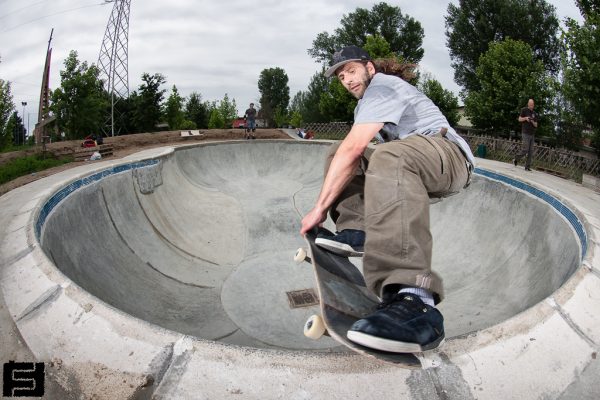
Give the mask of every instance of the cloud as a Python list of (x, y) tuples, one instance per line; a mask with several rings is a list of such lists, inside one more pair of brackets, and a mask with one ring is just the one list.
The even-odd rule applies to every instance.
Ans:
[[(306, 53), (318, 33), (325, 31), (332, 33), (339, 25), (341, 18), (359, 7), (369, 9), (378, 1), (354, 0), (266, 0), (255, 3), (237, 0), (197, 2), (190, 0), (172, 0), (167, 3), (156, 0), (135, 1), (131, 1), (129, 39), (129, 79), (131, 92), (139, 87), (143, 73), (160, 73), (167, 77), (167, 91), (175, 84), (184, 97), (193, 92), (200, 92), (204, 100), (221, 100), (226, 92), (236, 102), (241, 113), (250, 102), (257, 103), (259, 95), (257, 84), (260, 73), (264, 68), (281, 67), (288, 74), (291, 98), (298, 90), (306, 90), (311, 78), (321, 67)], [(60, 86), (59, 73), (69, 52), (76, 49), (81, 61), (96, 63), (113, 4), (97, 0), (25, 0), (4, 0), (0, 13), (0, 78), (11, 81), (15, 103), (26, 101), (31, 105), (37, 104), (49, 32), (54, 28), (51, 88)], [(399, 7), (404, 14), (410, 15), (421, 23), (425, 31), (423, 46), (426, 51), (420, 67), (432, 74), (446, 88), (458, 93), (459, 88), (453, 81), (453, 72), (446, 47), (444, 18), (448, 2), (440, 0), (421, 2), (402, 0), (388, 3)], [(578, 9), (555, 0), (559, 17), (566, 15), (577, 17)], [(34, 106), (28, 106), (30, 113), (37, 112)]]

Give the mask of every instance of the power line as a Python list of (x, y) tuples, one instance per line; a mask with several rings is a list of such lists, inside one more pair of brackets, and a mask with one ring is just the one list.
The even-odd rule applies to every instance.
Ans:
[(16, 10), (10, 12), (4, 15), (0, 16), (0, 20), (5, 18), (11, 15), (27, 9), (46, 2), (48, 0), (42, 0), (44, 1), (39, 1), (39, 2), (28, 5)]
[(40, 84), (28, 83), (30, 82), (25, 82), (14, 80), (10, 80), (11, 83), (15, 83), (20, 85), (37, 86)]
[(15, 26), (11, 27), (8, 28), (1, 31), (3, 33), (16, 29), (23, 26), (43, 19), (58, 15), (64, 14), (69, 12), (87, 8), (105, 5), (106, 3), (102, 2), (104, 3), (99, 3), (78, 7), (69, 9), (58, 12), (33, 19)]

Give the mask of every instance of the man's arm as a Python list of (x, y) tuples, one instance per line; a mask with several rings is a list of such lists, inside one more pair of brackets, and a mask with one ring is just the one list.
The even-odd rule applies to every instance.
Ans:
[(381, 129), (384, 123), (354, 124), (350, 132), (341, 144), (332, 160), (326, 176), (318, 199), (314, 207), (303, 219), (300, 233), (303, 235), (308, 231), (321, 223), (326, 219), (328, 210), (354, 177), (357, 166), (363, 153), (370, 142)]
[(521, 110), (520, 114), (518, 118), (518, 122), (526, 122), (528, 121), (528, 117), (525, 112), (525, 110)]

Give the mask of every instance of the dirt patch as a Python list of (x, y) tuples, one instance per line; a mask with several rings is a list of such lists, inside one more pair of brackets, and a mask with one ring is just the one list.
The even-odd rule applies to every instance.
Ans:
[[(113, 144), (113, 156), (102, 159), (118, 159), (143, 150), (168, 145), (183, 145), (198, 142), (213, 141), (244, 140), (244, 129), (227, 129), (225, 130), (200, 130), (200, 136), (182, 137), (180, 131), (170, 131), (127, 135), (104, 138), (104, 144)], [(79, 161), (20, 177), (4, 184), (0, 185), (0, 196), (16, 188), (45, 177), (85, 164), (90, 161)], [(72, 155), (76, 150), (81, 149), (81, 140), (75, 141), (66, 141), (47, 144), (47, 151), (56, 156)], [(41, 152), (41, 147), (8, 153), (0, 153), (0, 166), (13, 159), (35, 154)], [(277, 129), (260, 129), (255, 132), (257, 139), (291, 139), (288, 135)]]

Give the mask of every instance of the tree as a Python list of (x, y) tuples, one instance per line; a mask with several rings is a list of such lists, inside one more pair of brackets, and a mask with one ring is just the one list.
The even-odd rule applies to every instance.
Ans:
[(105, 117), (109, 104), (107, 93), (103, 90), (103, 84), (99, 77), (99, 69), (94, 65), (88, 66), (87, 62), (82, 63), (77, 59), (78, 53), (73, 50), (65, 60), (64, 65), (65, 69), (60, 72), (61, 84), (52, 94), (51, 98), (52, 102), (50, 109), (56, 117), (58, 127), (65, 135), (67, 139), (79, 139), (91, 134), (99, 134), (105, 122)]
[(585, 19), (589, 21), (591, 18), (596, 20), (596, 25), (598, 24), (597, 19), (600, 14), (600, 2), (597, 0), (576, 0), (576, 3), (581, 13)]
[(17, 111), (13, 111), (9, 118), (5, 127), (6, 137), (6, 144), (4, 148), (8, 148), (9, 149), (13, 146), (19, 146), (25, 144), (25, 138), (26, 130), (22, 118), (18, 115)]
[(192, 92), (189, 97), (186, 104), (185, 111), (186, 119), (187, 119), (195, 123), (197, 129), (202, 129), (208, 128), (208, 123), (209, 115), (208, 104), (202, 102), (202, 96), (196, 92)]
[(221, 116), (223, 120), (224, 127), (231, 127), (232, 122), (238, 117), (238, 112), (236, 102), (234, 98), (230, 100), (228, 95), (226, 92), (223, 99), (219, 104), (218, 109)]
[(353, 120), (354, 116), (354, 110), (358, 101), (342, 84), (338, 79), (330, 79), (328, 90), (321, 95), (319, 102), (320, 113), (325, 117), (327, 121), (340, 121), (344, 122)]
[(268, 126), (272, 127), (276, 124), (274, 119), (277, 108), (282, 112), (287, 112), (290, 98), (288, 82), (288, 77), (284, 70), (280, 68), (270, 68), (262, 70), (258, 82), (258, 88), (261, 95), (260, 100), (262, 116), (267, 120)]
[(119, 118), (115, 118), (115, 132), (119, 132), (119, 135), (124, 135), (134, 133), (138, 131), (135, 124), (134, 116), (137, 99), (137, 92), (134, 91), (130, 93), (129, 97), (120, 99), (114, 104), (115, 110), (114, 109), (115, 115), (119, 115)]
[[(465, 113), (470, 119), (474, 126), (481, 129), (488, 129), (494, 132), (516, 131), (519, 127), (517, 119), (521, 108), (525, 106), (529, 98), (533, 98), (536, 103), (536, 109), (542, 116), (552, 96), (551, 90), (553, 82), (545, 71), (541, 60), (536, 60), (532, 49), (528, 44), (510, 39), (506, 39), (502, 42), (491, 43), (489, 50), (481, 56), (476, 71), (476, 78), (480, 83), (480, 89), (471, 91), (465, 99)], [(542, 121), (540, 125), (550, 126)]]
[(455, 126), (459, 122), (460, 117), (458, 113), (458, 98), (450, 91), (443, 88), (440, 82), (430, 76), (426, 76), (418, 86), (418, 87), (426, 96), (432, 100), (446, 118), (451, 126)]
[(211, 129), (222, 129), (225, 127), (225, 123), (221, 114), (218, 109), (219, 108), (213, 107), (210, 112), (210, 115), (208, 124), (208, 128)]
[(169, 125), (169, 130), (175, 130), (182, 129), (185, 121), (185, 116), (183, 110), (183, 104), (184, 100), (179, 94), (177, 87), (173, 85), (171, 93), (166, 102), (165, 107), (165, 116), (166, 120)]
[(297, 111), (292, 111), (290, 115), (290, 117), (289, 122), (292, 127), (302, 127), (304, 122), (303, 121), (301, 113)]
[(422, 59), (424, 52), (422, 45), (424, 34), (421, 24), (410, 16), (402, 14), (400, 7), (391, 6), (384, 2), (373, 5), (371, 10), (358, 8), (353, 12), (343, 16), (340, 22), (340, 27), (336, 28), (333, 34), (325, 32), (319, 33), (313, 43), (313, 47), (307, 51), (315, 59), (326, 64), (330, 63), (333, 53), (343, 47), (350, 45), (365, 46), (368, 36), (381, 36), (390, 46), (391, 52), (405, 60), (413, 62), (418, 62)]
[(159, 87), (166, 82), (166, 78), (162, 74), (158, 73), (151, 75), (147, 73), (143, 73), (142, 78), (143, 83), (138, 87), (139, 93), (134, 93), (134, 107), (133, 116), (135, 131), (140, 132), (151, 132), (155, 130), (157, 124), (162, 120), (161, 106), (166, 90)]
[(289, 113), (284, 109), (277, 107), (274, 114), (273, 119), (274, 119), (275, 127), (283, 127), (289, 123), (290, 117)]
[(0, 79), (0, 150), (9, 147), (11, 143), (12, 132), (15, 130), (10, 130), (12, 127), (8, 125), (15, 108), (11, 91), (11, 86), (10, 82)]
[(301, 114), (303, 123), (326, 122), (326, 118), (321, 112), (319, 106), (321, 95), (327, 91), (329, 86), (329, 79), (324, 76), (324, 68), (321, 71), (314, 74), (309, 84), (307, 91), (301, 91), (296, 94), (292, 103), (292, 112), (296, 111)]
[(221, 101), (214, 101), (206, 105), (207, 107), (209, 117), (208, 122), (208, 129), (223, 129), (227, 127), (231, 127), (232, 121), (238, 117), (238, 112), (235, 99), (230, 100), (228, 94), (226, 93)]
[(541, 61), (545, 69), (554, 74), (559, 70), (559, 60), (560, 42), (558, 37), (559, 23), (555, 13), (555, 7), (544, 0), (459, 0), (458, 5), (449, 3), (445, 19), (447, 43), (455, 72), (455, 81), (464, 88), (467, 93), (481, 88), (476, 76), (476, 71), (481, 55), (487, 51), (490, 43), (495, 42), (500, 42), (509, 37), (529, 44), (533, 50), (535, 59)]
[(390, 44), (379, 34), (373, 35), (367, 35), (366, 42), (362, 48), (367, 51), (372, 59), (383, 58), (388, 58), (392, 57), (401, 58), (393, 52), (392, 52)]
[(594, 132), (593, 144), (600, 155), (600, 50), (600, 6), (596, 2), (580, 0), (578, 5), (585, 19), (582, 25), (571, 19), (565, 21), (567, 29), (563, 34), (563, 38), (565, 45), (565, 53), (563, 57), (564, 77), (563, 91), (564, 95), (578, 116), (581, 125), (589, 124)]

